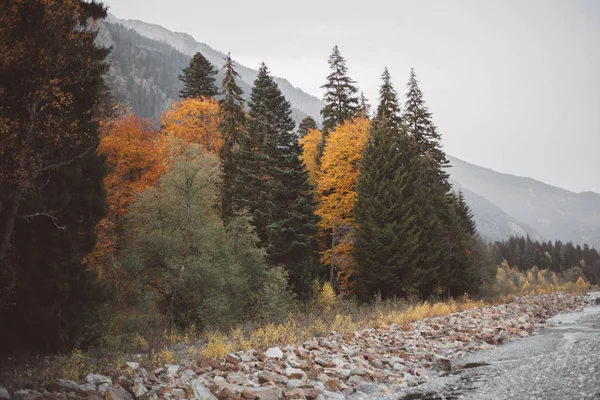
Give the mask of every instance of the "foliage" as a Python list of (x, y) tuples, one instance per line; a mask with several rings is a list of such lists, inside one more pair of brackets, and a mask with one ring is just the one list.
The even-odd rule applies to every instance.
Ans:
[(17, 1), (0, 3), (0, 272), (3, 297), (0, 305), (1, 333), (4, 345), (13, 351), (21, 345), (44, 351), (71, 348), (75, 345), (87, 346), (101, 334), (101, 327), (94, 325), (102, 315), (100, 305), (106, 298), (105, 292), (81, 260), (94, 247), (96, 223), (104, 216), (103, 159), (95, 154), (99, 139), (99, 121), (107, 110), (107, 97), (102, 75), (106, 70), (105, 58), (109, 51), (95, 46), (94, 23), (107, 15), (103, 5), (74, 0), (54, 1)]
[(179, 75), (179, 80), (183, 82), (184, 86), (180, 93), (180, 97), (185, 99), (192, 98), (202, 98), (207, 99), (215, 96), (218, 94), (218, 90), (215, 84), (215, 80), (214, 76), (217, 72), (206, 58), (198, 51), (192, 58), (188, 66), (184, 68), (181, 75)]
[(219, 154), (223, 165), (222, 201), (221, 208), (222, 216), (226, 219), (232, 215), (232, 187), (235, 171), (235, 166), (233, 158), (233, 153), (238, 145), (244, 130), (245, 122), (244, 102), (242, 89), (238, 85), (236, 81), (240, 76), (235, 69), (233, 61), (229, 53), (225, 58), (225, 73), (222, 83), (222, 98), (219, 102), (219, 130), (223, 143)]
[(297, 133), (298, 138), (301, 139), (305, 137), (311, 130), (317, 130), (318, 128), (316, 121), (310, 116), (308, 116), (303, 119), (299, 125)]
[(347, 74), (346, 60), (343, 58), (336, 44), (333, 49), (328, 61), (331, 71), (327, 78), (327, 83), (320, 87), (326, 91), (323, 100), (325, 105), (321, 112), (323, 119), (323, 127), (322, 131), (325, 139), (332, 130), (338, 126), (351, 119), (356, 115), (359, 110), (358, 99), (356, 95), (358, 90), (355, 85), (355, 83)]
[(173, 103), (169, 109), (163, 113), (160, 119), (161, 125), (161, 131), (166, 135), (171, 137), (180, 139), (188, 143), (193, 143), (201, 145), (205, 151), (216, 154), (220, 153), (223, 143), (223, 139), (219, 132), (219, 107), (217, 101), (211, 98), (204, 99), (196, 98), (190, 98), (185, 100)]
[[(366, 118), (358, 117), (339, 126), (327, 137), (318, 177), (316, 190), (319, 203), (316, 214), (321, 217), (320, 226), (322, 235), (326, 241), (328, 248), (323, 251), (322, 262), (326, 265), (332, 265), (337, 271), (336, 276), (341, 294), (349, 294), (352, 290), (352, 277), (354, 273), (354, 264), (352, 254), (353, 209), (357, 199), (356, 186), (363, 149), (368, 139), (369, 122)], [(330, 244), (333, 240), (333, 261)]]
[(319, 169), (320, 154), (323, 147), (323, 137), (322, 132), (316, 129), (310, 129), (299, 141), (300, 146), (302, 147), (302, 153), (300, 157), (308, 172), (310, 185), (316, 186)]
[(292, 287), (297, 294), (304, 296), (310, 291), (310, 284), (315, 276), (313, 264), (314, 235), (317, 220), (314, 214), (314, 201), (306, 170), (300, 159), (300, 149), (293, 132), (294, 124), (289, 103), (284, 97), (263, 63), (255, 82), (252, 91), (245, 135), (234, 155), (236, 170), (233, 187), (233, 203), (235, 211), (247, 210), (252, 216), (252, 222), (255, 227), (262, 247), (266, 249), (269, 261), (273, 265), (282, 265), (286, 270)]

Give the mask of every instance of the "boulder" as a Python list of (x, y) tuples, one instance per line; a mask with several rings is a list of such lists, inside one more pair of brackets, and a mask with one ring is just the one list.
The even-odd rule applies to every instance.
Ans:
[(3, 387), (0, 387), (0, 399), (3, 400), (10, 400), (10, 395), (7, 389)]
[(301, 389), (293, 389), (286, 392), (285, 393), (285, 399), (288, 400), (306, 400), (306, 397), (304, 393)]
[(197, 400), (217, 400), (217, 397), (212, 394), (209, 390), (204, 384), (200, 378), (197, 378), (190, 383), (192, 387), (194, 398)]
[(120, 387), (111, 387), (107, 389), (106, 394), (106, 400), (133, 400), (133, 398), (130, 393), (125, 390), (124, 388), (119, 386)]
[(281, 359), (283, 356), (283, 351), (278, 347), (274, 347), (267, 349), (264, 353), (266, 357), (271, 358), (276, 358)]
[(88, 374), (85, 379), (86, 381), (87, 382), (91, 384), (97, 386), (106, 383), (110, 385), (112, 385), (112, 380), (110, 377), (102, 375), (96, 374)]

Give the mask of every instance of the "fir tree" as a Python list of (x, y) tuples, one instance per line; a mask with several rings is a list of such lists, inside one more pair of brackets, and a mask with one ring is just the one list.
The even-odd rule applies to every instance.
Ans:
[(186, 99), (192, 97), (199, 98), (203, 97), (207, 98), (216, 96), (218, 94), (218, 90), (216, 86), (214, 77), (217, 73), (210, 62), (198, 51), (193, 57), (187, 67), (183, 69), (182, 74), (177, 78), (184, 83), (184, 87), (180, 92), (180, 97)]
[(316, 230), (317, 219), (314, 214), (315, 205), (308, 179), (308, 174), (300, 159), (300, 148), (294, 133), (294, 122), (291, 117), (291, 107), (268, 72), (267, 67), (263, 64), (254, 83), (249, 104), (250, 108), (246, 128), (246, 134), (241, 141), (239, 149), (235, 152), (236, 170), (233, 201), (235, 211), (249, 210), (253, 217), (253, 221), (262, 246), (266, 248), (270, 263), (276, 265), (284, 265), (288, 273), (290, 282), (295, 291), (301, 295), (306, 295), (314, 278), (313, 257), (314, 242), (312, 238)]
[(301, 122), (298, 128), (297, 134), (299, 139), (303, 138), (308, 134), (309, 130), (317, 130), (318, 126), (316, 122), (311, 116), (306, 116)]
[(371, 118), (372, 107), (367, 98), (365, 97), (363, 92), (361, 92), (359, 99), (359, 113), (363, 115), (366, 118)]
[(226, 218), (231, 215), (232, 205), (232, 196), (231, 187), (235, 170), (235, 166), (233, 158), (233, 152), (238, 144), (244, 128), (245, 120), (243, 92), (236, 82), (236, 78), (241, 78), (235, 69), (230, 55), (225, 56), (225, 72), (222, 83), (222, 93), (223, 97), (219, 103), (219, 130), (223, 139), (223, 144), (220, 151), (220, 155), (223, 166), (223, 190), (222, 215)]
[(356, 82), (351, 79), (347, 74), (346, 60), (342, 56), (339, 51), (337, 46), (334, 46), (333, 51), (329, 58), (328, 62), (332, 71), (327, 78), (327, 83), (320, 87), (325, 89), (324, 101), (325, 106), (321, 111), (323, 118), (323, 133), (324, 137), (337, 126), (354, 117), (359, 110), (359, 104), (356, 94), (358, 90), (355, 85)]
[(407, 127), (408, 131), (419, 145), (421, 154), (427, 154), (435, 160), (439, 167), (440, 177), (443, 179), (447, 179), (449, 175), (442, 170), (447, 167), (449, 163), (444, 153), (440, 142), (441, 138), (435, 125), (432, 120), (432, 116), (425, 104), (422, 91), (419, 86), (414, 69), (411, 68), (410, 78), (407, 85), (408, 89), (404, 111), (402, 118)]
[(402, 122), (400, 114), (401, 110), (398, 100), (398, 95), (391, 81), (391, 77), (387, 68), (386, 67), (381, 77), (382, 81), (382, 84), (379, 91), (380, 97), (380, 103), (376, 112), (376, 118), (379, 120), (387, 120), (387, 123), (392, 125), (392, 128), (399, 131), (402, 127)]

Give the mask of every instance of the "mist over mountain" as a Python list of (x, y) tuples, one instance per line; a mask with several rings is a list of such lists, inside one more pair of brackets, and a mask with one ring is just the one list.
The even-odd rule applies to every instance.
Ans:
[[(486, 241), (503, 240), (512, 235), (530, 235), (532, 239), (572, 241), (577, 244), (587, 243), (592, 246), (600, 247), (600, 195), (592, 192), (575, 193), (545, 184), (534, 179), (499, 173), (489, 169), (473, 165), (456, 158), (448, 156), (452, 167), (449, 171), (455, 190), (461, 189), (473, 210), (479, 233)], [(217, 84), (221, 81), (224, 54), (184, 33), (172, 32), (160, 26), (136, 20), (121, 20), (111, 15), (102, 25), (99, 40), (102, 44), (113, 47), (107, 81), (116, 99), (130, 106), (136, 114), (156, 120), (172, 101), (177, 100), (182, 84), (177, 78), (182, 69), (187, 66), (192, 55), (199, 51), (218, 69)], [(294, 119), (298, 122), (308, 114), (320, 122), (320, 113), (323, 103), (318, 99), (293, 86), (284, 78), (275, 78), (282, 92), (291, 104)], [(236, 67), (241, 77), (239, 84), (247, 100), (258, 71), (236, 63)]]

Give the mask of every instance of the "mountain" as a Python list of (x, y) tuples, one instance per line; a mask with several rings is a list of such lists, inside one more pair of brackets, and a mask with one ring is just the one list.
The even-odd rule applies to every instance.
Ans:
[[(600, 248), (600, 194), (591, 192), (575, 193), (540, 182), (533, 179), (500, 173), (468, 163), (459, 159), (448, 156), (452, 167), (449, 171), (452, 179), (462, 187), (467, 188), (494, 205), (512, 219), (521, 222), (521, 227), (529, 227), (534, 230), (528, 233), (537, 232), (543, 239), (550, 240), (572, 241), (577, 244), (587, 244)], [(481, 213), (478, 218), (482, 217)]]
[[(131, 30), (145, 38), (153, 40), (158, 45), (152, 46), (139, 38), (130, 39), (130, 42), (140, 43), (140, 47), (157, 49), (162, 44), (169, 45), (182, 55), (187, 56), (188, 61), (197, 52), (201, 52), (219, 72), (217, 79), (217, 84), (221, 81), (225, 54), (214, 49), (203, 43), (198, 42), (191, 36), (185, 33), (172, 32), (160, 26), (143, 22), (138, 20), (130, 20), (118, 19), (110, 13), (105, 23), (109, 31), (117, 30), (116, 26), (120, 25)], [(302, 91), (283, 78), (273, 77), (283, 94), (292, 105), (292, 115), (297, 123), (309, 114), (318, 121), (320, 121), (320, 111), (323, 105), (319, 99)], [(250, 91), (258, 71), (234, 62), (241, 79), (240, 86), (244, 92), (245, 98), (249, 99)], [(168, 55), (177, 59), (182, 58), (179, 56)], [(181, 68), (177, 68), (177, 73), (181, 72)]]
[(479, 235), (486, 241), (501, 241), (513, 236), (525, 236), (529, 235), (533, 240), (543, 241), (545, 239), (531, 227), (510, 216), (489, 200), (462, 185), (453, 179), (449, 179), (455, 191), (461, 190), (467, 203), (471, 208), (473, 212)]
[[(449, 156), (452, 167), (449, 171), (454, 187), (463, 191), (468, 204), (472, 207), (480, 235), (487, 240), (501, 240), (513, 235), (530, 235), (533, 239), (571, 241), (577, 244), (585, 243), (600, 248), (600, 195), (590, 192), (577, 194), (531, 179), (504, 174), (470, 164), (459, 159)], [(218, 69), (217, 84), (221, 79), (224, 54), (202, 43), (198, 42), (188, 34), (172, 32), (160, 26), (134, 20), (122, 20), (110, 15), (106, 22), (101, 24), (98, 41), (102, 44), (113, 48), (109, 60), (110, 68), (106, 78), (113, 94), (118, 100), (130, 106), (137, 115), (157, 120), (172, 101), (177, 100), (181, 84), (177, 77), (183, 68), (187, 66), (192, 55), (199, 51)], [(322, 101), (293, 86), (285, 79), (276, 78), (277, 83), (292, 106), (294, 119), (298, 122), (308, 114), (319, 121)], [(247, 100), (257, 71), (241, 65), (235, 64), (241, 76), (239, 83)]]

